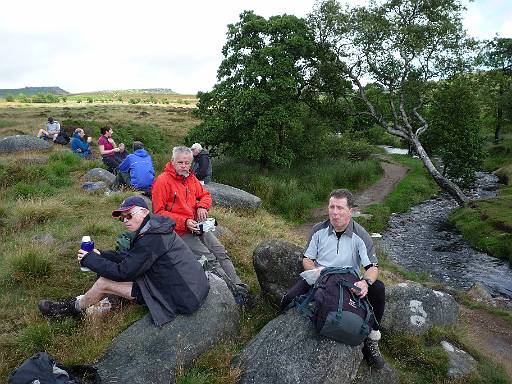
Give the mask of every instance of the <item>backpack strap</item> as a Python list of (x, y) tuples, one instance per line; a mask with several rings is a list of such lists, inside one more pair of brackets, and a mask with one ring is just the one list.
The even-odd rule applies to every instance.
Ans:
[(298, 298), (294, 299), (288, 306), (286, 309), (290, 308), (294, 306), (305, 315), (310, 318), (313, 314), (313, 312), (309, 307), (310, 302), (314, 299), (314, 295), (318, 287), (316, 283), (315, 284), (309, 291), (306, 295), (303, 295)]

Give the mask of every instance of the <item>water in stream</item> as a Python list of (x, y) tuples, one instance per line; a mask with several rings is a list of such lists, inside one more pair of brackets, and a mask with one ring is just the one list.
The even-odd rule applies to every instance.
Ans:
[[(486, 286), (492, 294), (512, 298), (512, 269), (509, 262), (492, 257), (486, 254), (472, 249), (455, 229), (446, 224), (449, 213), (458, 206), (445, 192), (438, 197), (415, 206), (408, 213), (392, 215), (387, 228), (379, 242), (392, 261), (406, 270), (421, 273), (426, 273), (432, 280), (441, 282), (459, 289), (468, 289), (476, 282), (480, 282)], [(498, 186), (497, 178), (493, 175), (478, 172), (478, 182), (474, 189), (468, 193), (471, 199), (477, 199), (495, 197)]]

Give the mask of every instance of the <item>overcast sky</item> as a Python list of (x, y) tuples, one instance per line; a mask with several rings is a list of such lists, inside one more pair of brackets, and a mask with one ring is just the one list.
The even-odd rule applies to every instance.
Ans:
[[(171, 1), (93, 0), (77, 2), (68, 0), (64, 1), (19, 0), (2, 2), (0, 17), (0, 88), (21, 88), (27, 86), (59, 86), (65, 90), (74, 93), (102, 90), (141, 88), (170, 88), (178, 93), (193, 94), (200, 90), (210, 90), (215, 83), (217, 69), (222, 59), (221, 49), (224, 44), (227, 24), (237, 22), (242, 10), (254, 10), (256, 14), (266, 17), (285, 13), (304, 16), (311, 11), (315, 0), (232, 0), (201, 1), (193, 0)], [(502, 37), (512, 37), (512, 0), (477, 0), (467, 6), (465, 25), (470, 35), (480, 38), (491, 38), (498, 34)]]

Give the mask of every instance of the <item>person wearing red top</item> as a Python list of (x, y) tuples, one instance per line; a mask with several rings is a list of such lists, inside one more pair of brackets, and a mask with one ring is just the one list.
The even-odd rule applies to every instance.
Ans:
[(156, 178), (152, 188), (152, 202), (154, 214), (171, 217), (176, 222), (175, 231), (191, 249), (199, 260), (204, 255), (207, 260), (206, 267), (224, 280), (232, 292), (238, 304), (243, 305), (250, 305), (253, 298), (249, 291), (248, 286), (241, 281), (225, 248), (212, 232), (205, 232), (201, 234), (198, 223), (205, 220), (208, 216), (208, 211), (212, 203), (211, 194), (203, 186), (190, 170), (192, 165), (193, 155), (189, 147), (181, 146), (173, 148), (172, 160), (166, 164), (163, 173)]

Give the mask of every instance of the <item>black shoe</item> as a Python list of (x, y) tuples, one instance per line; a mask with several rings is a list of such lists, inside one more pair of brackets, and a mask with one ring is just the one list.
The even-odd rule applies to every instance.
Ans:
[(75, 304), (76, 298), (74, 298), (66, 301), (60, 301), (43, 300), (39, 301), (38, 305), (39, 309), (43, 315), (51, 318), (74, 317), (81, 317), (81, 311), (79, 311), (75, 308)]
[(245, 285), (237, 285), (237, 292), (234, 296), (235, 298), (235, 302), (242, 308), (249, 309), (253, 308), (256, 304), (256, 296), (250, 293), (249, 288)]
[(384, 367), (385, 361), (380, 352), (378, 345), (378, 341), (369, 338), (365, 338), (364, 345), (362, 351), (365, 358), (369, 366), (376, 369), (380, 369)]

